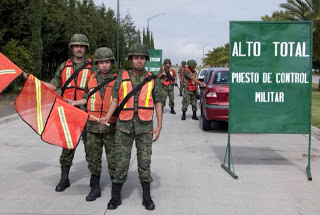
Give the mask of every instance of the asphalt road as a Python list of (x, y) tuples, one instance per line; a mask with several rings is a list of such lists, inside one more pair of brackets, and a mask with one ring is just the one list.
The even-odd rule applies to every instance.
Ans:
[(314, 215), (320, 214), (320, 142), (312, 137), (312, 150), (311, 165), (313, 181), (308, 181), (305, 170), (307, 163), (308, 135), (260, 134), (231, 134), (231, 141), (235, 172), (240, 177), (237, 181), (220, 167), (224, 159), (228, 133), (226, 127), (219, 130), (205, 132), (200, 129), (201, 121), (191, 120), (191, 110), (189, 106), (186, 121), (181, 121), (181, 98), (175, 88), (176, 115), (170, 114), (168, 106), (164, 110), (164, 116), (163, 129), (159, 139), (153, 146), (152, 169), (153, 182), (151, 191), (157, 210), (150, 212), (145, 210), (141, 203), (142, 193), (138, 178), (134, 147), (132, 155), (133, 164), (130, 168), (127, 181), (124, 185), (122, 193), (123, 202), (116, 211), (107, 210), (107, 204), (110, 198), (111, 184), (106, 168), (106, 160), (103, 158), (103, 173), (101, 179), (102, 197), (93, 202), (86, 202), (85, 197), (90, 190), (89, 185), (90, 176), (85, 159), (83, 144), (79, 144), (70, 175), (71, 187), (61, 193), (53, 191), (60, 178), (60, 169), (58, 160), (61, 148), (42, 142), (37, 134), (21, 120), (13, 115), (11, 120), (7, 118), (0, 120), (0, 160), (1, 164), (0, 183), (0, 214), (57, 214), (62, 215), (69, 214), (90, 214), (94, 215), (107, 214), (128, 214), (132, 215), (151, 214), (167, 215), (204, 214), (257, 215), (261, 214)]

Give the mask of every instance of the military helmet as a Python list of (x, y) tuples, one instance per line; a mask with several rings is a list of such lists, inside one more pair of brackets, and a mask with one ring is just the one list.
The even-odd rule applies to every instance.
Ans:
[(171, 60), (169, 59), (165, 59), (163, 63), (163, 64), (170, 63), (171, 66)]
[(83, 34), (75, 34), (71, 37), (70, 41), (69, 46), (70, 49), (72, 45), (82, 45), (87, 46), (88, 51), (90, 48), (87, 36), (86, 36)]
[(186, 65), (186, 61), (182, 61), (181, 64), (182, 65), (184, 65), (182, 66)]
[(128, 56), (128, 60), (131, 60), (133, 55), (141, 56), (145, 56), (147, 61), (149, 61), (150, 60), (149, 53), (147, 46), (144, 44), (138, 43), (134, 43), (136, 44), (131, 45), (129, 49)]
[(197, 65), (196, 61), (192, 59), (193, 60), (188, 60), (187, 63), (188, 66), (192, 66), (196, 67)]
[(94, 54), (94, 61), (96, 65), (98, 61), (111, 60), (112, 63), (115, 63), (115, 58), (113, 53), (110, 48), (105, 47), (101, 47), (97, 49)]

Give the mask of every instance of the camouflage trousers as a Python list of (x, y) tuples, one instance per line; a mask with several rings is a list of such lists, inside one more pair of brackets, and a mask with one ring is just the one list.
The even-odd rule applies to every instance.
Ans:
[(186, 89), (184, 89), (184, 92), (182, 102), (182, 111), (187, 111), (187, 109), (190, 103), (192, 106), (192, 111), (197, 111), (197, 95), (196, 91), (190, 91)]
[(184, 89), (183, 84), (184, 84), (183, 81), (180, 81), (180, 91), (179, 89), (181, 95), (183, 92), (183, 87)]
[(162, 103), (162, 107), (165, 107), (166, 105), (166, 100), (168, 96), (169, 98), (169, 107), (174, 107), (174, 90), (172, 86), (171, 87), (169, 86), (164, 86), (161, 88), (161, 92), (162, 100), (161, 98)]
[(152, 182), (153, 180), (151, 176), (151, 172), (150, 168), (152, 151), (152, 137), (153, 137), (152, 133), (147, 133), (135, 135), (134, 131), (129, 134), (123, 132), (117, 129), (115, 136), (115, 153), (116, 167), (115, 178), (111, 182), (118, 183), (123, 183), (126, 181), (127, 175), (129, 168), (133, 143), (134, 140), (135, 142), (137, 153), (138, 170), (140, 182)]
[(115, 132), (107, 133), (95, 133), (87, 131), (87, 142), (85, 145), (86, 159), (88, 163), (88, 168), (91, 173), (92, 174), (99, 175), (101, 174), (102, 166), (101, 164), (102, 162), (103, 146), (105, 149), (106, 157), (107, 157), (109, 176), (110, 174), (111, 179), (113, 178), (115, 171), (114, 147), (115, 142), (114, 140), (115, 136)]
[[(62, 152), (59, 159), (61, 167), (62, 166), (71, 166), (75, 153), (77, 147), (74, 149), (70, 149), (62, 148)], [(87, 139), (87, 133), (86, 128), (84, 128), (81, 137), (82, 135), (82, 138), (84, 146), (86, 145)]]

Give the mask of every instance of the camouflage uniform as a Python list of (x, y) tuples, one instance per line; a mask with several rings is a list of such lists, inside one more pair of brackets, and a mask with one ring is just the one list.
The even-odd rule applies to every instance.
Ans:
[[(85, 145), (86, 159), (88, 163), (88, 168), (92, 174), (99, 175), (101, 174), (101, 168), (102, 170), (101, 161), (103, 150), (103, 146), (104, 146), (108, 164), (108, 171), (112, 180), (115, 170), (114, 149), (115, 140), (114, 142), (115, 135), (115, 131), (116, 123), (110, 123), (110, 127), (105, 125), (101, 125), (95, 121), (88, 120), (87, 125), (87, 141)], [(106, 76), (102, 76), (99, 70), (94, 76), (97, 81), (98, 86), (107, 79), (112, 78), (112, 74), (110, 73)], [(106, 85), (99, 90), (101, 98), (105, 97), (104, 96), (107, 85)], [(88, 101), (88, 85), (87, 83), (83, 97)]]
[[(134, 139), (137, 150), (138, 170), (140, 182), (152, 182), (153, 180), (151, 176), (150, 167), (151, 162), (152, 146), (152, 141), (153, 135), (149, 132), (153, 130), (153, 120), (149, 121), (143, 121), (139, 119), (137, 112), (137, 102), (134, 102), (134, 115), (132, 119), (128, 121), (122, 121), (118, 118), (116, 127), (115, 142), (115, 149), (116, 171), (114, 180), (111, 181), (114, 183), (122, 183), (126, 180), (130, 162), (131, 155), (131, 151), (133, 144)], [(133, 89), (144, 80), (147, 73), (146, 69), (140, 76), (134, 75), (132, 70), (128, 71), (131, 80)], [(154, 87), (152, 92), (153, 98), (155, 104), (161, 101), (161, 96), (160, 83), (159, 79), (155, 79)], [(120, 85), (122, 81), (122, 73), (120, 73), (115, 81), (112, 91), (112, 98), (119, 98), (119, 93)], [(140, 91), (136, 94), (139, 95)]]
[(183, 60), (181, 64), (183, 65), (178, 69), (180, 70), (178, 70), (180, 85), (180, 95), (182, 95), (184, 86), (184, 81), (182, 77), (181, 79), (181, 75), (184, 75), (180, 73), (184, 72), (182, 70), (183, 67), (185, 71), (185, 66), (186, 62), (184, 61)]
[[(162, 102), (162, 107), (165, 107), (166, 103), (167, 95), (169, 98), (169, 107), (174, 107), (174, 84), (173, 86), (170, 82), (168, 86), (161, 84), (161, 88)], [(167, 76), (163, 76), (160, 78), (161, 82), (162, 84), (164, 79)], [(172, 70), (174, 75), (173, 76), (174, 79), (176, 79), (176, 75), (174, 71), (175, 70)], [(158, 75), (162, 73), (164, 70), (161, 68), (158, 74)]]
[[(190, 103), (192, 106), (192, 111), (197, 111), (197, 94), (196, 90), (194, 91), (189, 91), (188, 84), (188, 83), (190, 79), (191, 75), (186, 69), (184, 72), (184, 90), (182, 104), (182, 111), (187, 111), (187, 109)], [(194, 71), (193, 74), (196, 74), (196, 71)]]

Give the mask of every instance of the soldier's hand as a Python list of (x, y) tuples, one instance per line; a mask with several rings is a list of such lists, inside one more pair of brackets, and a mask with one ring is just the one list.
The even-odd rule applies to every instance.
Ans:
[(108, 119), (105, 117), (103, 117), (99, 119), (98, 122), (99, 124), (104, 125), (110, 125), (106, 122), (108, 122)]
[(152, 142), (158, 141), (156, 140), (158, 139), (160, 134), (161, 128), (157, 128), (150, 132), (151, 133), (155, 134), (154, 135)]
[(161, 73), (163, 74), (161, 75), (166, 76), (166, 73), (164, 72)]
[(200, 82), (200, 86), (202, 87), (206, 87), (206, 84), (204, 82)]
[(23, 72), (23, 76), (26, 80), (28, 78), (29, 74), (30, 73)]
[(75, 106), (75, 102), (76, 103), (74, 100), (66, 99), (65, 99), (67, 103), (73, 105), (71, 106)]

